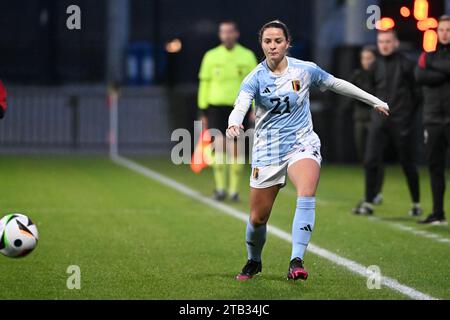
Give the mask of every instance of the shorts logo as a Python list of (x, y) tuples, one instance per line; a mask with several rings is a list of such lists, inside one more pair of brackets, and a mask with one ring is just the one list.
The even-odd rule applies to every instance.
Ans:
[(259, 170), (258, 168), (254, 168), (253, 170), (253, 174), (252, 174), (254, 179), (257, 180), (259, 177)]
[(292, 83), (293, 90), (296, 92), (299, 92), (301, 88), (300, 84), (300, 80), (293, 80)]

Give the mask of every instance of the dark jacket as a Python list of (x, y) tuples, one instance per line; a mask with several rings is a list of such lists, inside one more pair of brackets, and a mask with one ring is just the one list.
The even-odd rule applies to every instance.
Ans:
[(436, 52), (428, 53), (423, 53), (420, 58), (418, 66), (416, 68), (415, 73), (417, 81), (422, 85), (424, 99), (423, 106), (423, 121), (425, 125), (442, 124), (450, 124), (450, 45), (440, 45)]
[(395, 53), (389, 56), (378, 56), (371, 68), (374, 91), (375, 96), (388, 103), (390, 110), (390, 117), (386, 118), (376, 113), (372, 113), (372, 119), (376, 121), (390, 121), (403, 124), (409, 126), (414, 119), (416, 111), (421, 99), (420, 94), (420, 89), (415, 80), (414, 73), (415, 63), (400, 53)]
[[(370, 72), (363, 69), (358, 69), (354, 71), (354, 72), (350, 80), (350, 82), (365, 91), (369, 93), (374, 94), (374, 90), (371, 78)], [(370, 121), (372, 109), (370, 106), (358, 100), (352, 99), (351, 101), (351, 105), (353, 108), (353, 117), (355, 121), (359, 121), (364, 122)]]
[(7, 97), (7, 93), (5, 88), (1, 80), (0, 81), (0, 118), (1, 120), (4, 116), (6, 111), (7, 105), (7, 100), (6, 102)]

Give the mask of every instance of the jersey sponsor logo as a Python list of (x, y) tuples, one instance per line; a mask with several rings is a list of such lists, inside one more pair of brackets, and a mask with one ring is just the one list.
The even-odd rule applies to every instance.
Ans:
[(254, 179), (257, 180), (258, 180), (259, 176), (259, 170), (258, 168), (254, 168), (253, 170), (253, 174), (252, 174)]
[(300, 80), (293, 80), (292, 83), (293, 90), (296, 92), (299, 92), (301, 88), (300, 84)]

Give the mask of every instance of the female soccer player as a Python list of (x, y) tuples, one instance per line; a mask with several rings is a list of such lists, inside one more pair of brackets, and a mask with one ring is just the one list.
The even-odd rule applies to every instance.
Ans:
[(286, 183), (287, 175), (296, 187), (298, 199), (292, 229), (292, 254), (287, 277), (292, 280), (307, 279), (308, 274), (303, 265), (303, 258), (314, 227), (316, 202), (315, 195), (319, 180), (321, 160), (319, 137), (314, 133), (310, 110), (309, 89), (314, 86), (324, 90), (328, 89), (340, 94), (358, 99), (373, 107), (382, 114), (389, 115), (389, 108), (386, 103), (362, 90), (346, 81), (336, 78), (321, 69), (316, 64), (291, 58), (286, 55), (291, 43), (290, 33), (286, 25), (277, 20), (265, 24), (260, 31), (260, 43), (266, 59), (253, 70), (242, 83), (239, 95), (229, 119), (227, 134), (228, 139), (238, 138), (241, 134), (243, 120), (254, 99), (256, 115), (253, 152), (252, 159), (252, 174), (250, 180), (250, 217), (246, 231), (246, 238), (248, 261), (236, 278), (240, 280), (247, 280), (262, 271), (261, 255), (266, 238), (266, 228), (274, 202), (279, 191)]

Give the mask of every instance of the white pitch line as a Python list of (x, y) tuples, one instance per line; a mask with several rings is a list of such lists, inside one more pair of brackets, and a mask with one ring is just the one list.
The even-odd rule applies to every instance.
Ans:
[[(445, 244), (450, 245), (450, 239), (428, 231), (420, 230), (419, 229), (403, 225), (403, 224), (386, 221), (378, 217), (374, 216), (370, 216), (367, 220), (374, 222), (378, 222), (386, 224), (396, 229), (403, 231), (408, 232), (414, 235), (429, 239), (441, 243)], [(317, 204), (321, 205), (326, 206), (330, 204), (330, 202), (326, 200), (321, 200), (317, 199)], [(297, 193), (293, 190), (289, 189), (285, 189), (285, 193), (294, 195)]]
[[(248, 215), (227, 205), (215, 201), (204, 196), (199, 192), (192, 189), (176, 181), (128, 159), (114, 154), (110, 159), (115, 163), (176, 190), (185, 195), (216, 209), (220, 210), (226, 214), (246, 222), (248, 221)], [(315, 245), (311, 244), (308, 247), (309, 252), (317, 255), (349, 270), (354, 273), (366, 278), (371, 274), (366, 267), (354, 261), (347, 259)], [(428, 295), (408, 286), (401, 284), (397, 280), (383, 276), (381, 282), (384, 285), (400, 293), (413, 299), (422, 300), (438, 300), (438, 298)], [(292, 239), (290, 234), (274, 226), (268, 226), (268, 231), (279, 238), (291, 243)]]
[[(426, 238), (445, 244), (450, 245), (450, 239), (441, 236), (424, 230), (419, 230), (415, 228), (407, 226), (397, 223), (387, 222), (390, 226), (391, 226), (399, 230), (411, 233), (418, 236)], [(384, 223), (387, 221), (384, 221), (381, 219), (377, 217), (369, 217), (370, 220)]]

